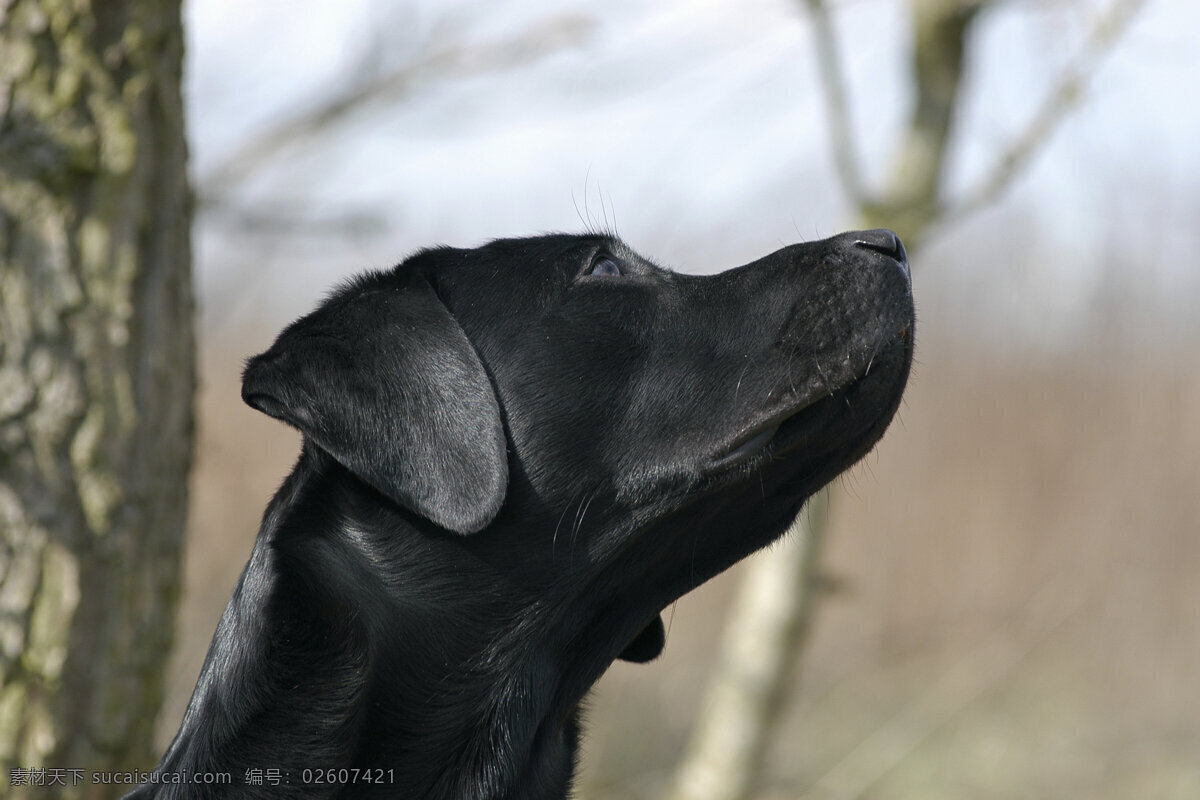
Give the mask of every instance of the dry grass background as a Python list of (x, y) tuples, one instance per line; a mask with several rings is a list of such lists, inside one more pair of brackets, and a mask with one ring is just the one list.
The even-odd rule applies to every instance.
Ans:
[[(830, 587), (764, 780), (763, 798), (1180, 798), (1200, 798), (1200, 371), (1185, 358), (1107, 357), (1100, 352), (1027, 361), (955, 342), (948, 323), (925, 319), (913, 383), (899, 418), (877, 450), (840, 482), (825, 567)], [(206, 347), (184, 605), (162, 732), (166, 741), (178, 723), (213, 628), (251, 547), (262, 509), (297, 454), (297, 435), (239, 403), (239, 359), (266, 346), (267, 334)], [(680, 750), (715, 648), (735, 571), (710, 583), (668, 610), (669, 638), (665, 656), (651, 666), (615, 665), (593, 694), (579, 795), (594, 800), (659, 797)]]

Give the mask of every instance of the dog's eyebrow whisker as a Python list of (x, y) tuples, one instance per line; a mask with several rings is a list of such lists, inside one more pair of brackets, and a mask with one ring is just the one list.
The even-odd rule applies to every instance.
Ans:
[(585, 173), (585, 179), (583, 192), (584, 196), (584, 212), (586, 217), (585, 226), (589, 233), (594, 232), (591, 220), (591, 216), (589, 206), (589, 197), (588, 188), (590, 177), (591, 166), (589, 165)]
[(597, 189), (599, 198), (601, 205), (601, 209), (606, 231), (610, 231), (611, 230), (608, 217), (608, 213), (602, 189), (599, 180), (597, 182)]
[(579, 219), (585, 230), (589, 230), (589, 224), (581, 211), (573, 187), (571, 193), (571, 197), (574, 208)]

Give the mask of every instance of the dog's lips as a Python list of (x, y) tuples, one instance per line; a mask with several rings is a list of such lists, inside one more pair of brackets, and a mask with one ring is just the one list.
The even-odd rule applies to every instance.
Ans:
[(822, 403), (828, 397), (817, 397), (778, 412), (764, 421), (753, 426), (747, 431), (736, 438), (713, 463), (713, 468), (718, 469), (746, 463), (760, 455), (779, 438), (780, 429), (786, 426), (785, 433), (794, 428), (798, 417), (806, 416), (805, 412)]
[(786, 420), (803, 410), (801, 407), (769, 420), (761, 425), (756, 426), (738, 438), (729, 446), (724, 454), (718, 457), (714, 465), (718, 468), (747, 460), (761, 452), (770, 442)]
[(721, 457), (720, 462), (729, 462), (752, 456), (765, 447), (768, 442), (772, 439), (784, 420), (778, 419), (752, 432), (733, 445), (727, 454)]
[[(714, 460), (712, 467), (718, 470), (748, 463), (772, 447), (775, 455), (790, 450), (797, 444), (808, 440), (807, 434), (812, 432), (812, 426), (825, 417), (830, 406), (840, 406), (863, 385), (875, 381), (870, 362), (862, 373), (843, 386), (823, 396), (814, 398), (772, 416), (740, 435)], [(882, 361), (893, 348), (903, 353), (905, 364), (911, 355), (912, 342), (907, 325), (896, 334), (871, 362)]]

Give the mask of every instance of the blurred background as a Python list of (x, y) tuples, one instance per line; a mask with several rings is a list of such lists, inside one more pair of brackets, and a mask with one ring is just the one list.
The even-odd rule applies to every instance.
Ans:
[[(936, 192), (926, 217), (893, 224), (911, 239), (918, 316), (917, 361), (905, 405), (882, 444), (837, 485), (819, 568), (820, 601), (755, 790), (761, 798), (1200, 798), (1200, 787), (1200, 205), (1200, 8), (1193, 2), (1014, 1), (956, 4), (969, 19), (948, 139), (935, 167)], [(164, 746), (176, 729), (216, 622), (250, 550), (264, 505), (298, 454), (298, 436), (239, 402), (239, 366), (342, 278), (439, 242), (470, 247), (494, 237), (605, 225), (662, 265), (686, 272), (723, 271), (791, 243), (889, 217), (869, 202), (872, 193), (901, 204), (916, 87), (911, 61), (919, 2), (756, 0), (483, 3), (458, 0), (255, 3), (197, 0), (185, 5), (185, 97), (198, 213), (195, 232), (201, 383), (183, 604), (159, 737)], [(577, 795), (586, 800), (666, 797), (714, 660), (738, 567), (667, 609), (668, 649), (650, 666), (615, 664), (593, 694)], [(822, 72), (822, 48), (834, 44), (835, 70)]]

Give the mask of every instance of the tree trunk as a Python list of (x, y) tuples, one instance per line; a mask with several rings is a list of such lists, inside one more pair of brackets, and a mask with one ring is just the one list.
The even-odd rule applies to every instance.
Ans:
[[(0, 760), (13, 797), (113, 797), (126, 787), (93, 784), (91, 770), (145, 768), (153, 764), (153, 729), (163, 690), (163, 662), (172, 640), (192, 440), (195, 370), (192, 316), (189, 197), (180, 83), (183, 48), (179, 0), (0, 0)], [(64, 786), (30, 786), (60, 778)]]
[(752, 795), (770, 739), (787, 696), (786, 679), (799, 659), (811, 621), (819, 580), (814, 568), (827, 526), (830, 491), (826, 489), (811, 497), (782, 541), (751, 558), (729, 614), (716, 666), (697, 717), (698, 721), (670, 793), (671, 800), (741, 800)]
[(899, 234), (910, 250), (914, 250), (942, 211), (942, 182), (945, 171), (950, 131), (958, 109), (968, 38), (984, 4), (978, 0), (910, 0), (913, 40), (910, 66), (914, 98), (909, 120), (894, 158), (892, 170), (879, 198), (865, 200), (855, 211), (863, 227), (890, 227)]

